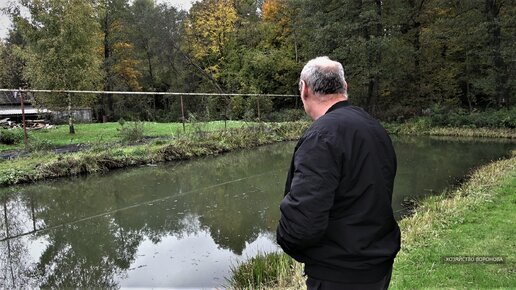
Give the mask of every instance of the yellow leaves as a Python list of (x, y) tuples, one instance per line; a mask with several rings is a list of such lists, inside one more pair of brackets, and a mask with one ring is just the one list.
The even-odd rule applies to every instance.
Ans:
[(263, 3), (262, 10), (262, 16), (264, 21), (271, 22), (276, 22), (282, 25), (286, 24), (291, 20), (287, 16), (286, 12), (289, 8), (287, 4), (284, 0), (267, 0)]
[(134, 46), (132, 43), (126, 42), (118, 42), (113, 45), (113, 51), (119, 53), (125, 50), (131, 50), (135, 47)]
[(218, 79), (220, 76), (220, 67), (217, 65), (213, 65), (206, 68), (205, 71), (212, 75), (215, 78), (213, 79)]
[(279, 8), (279, 4), (278, 0), (267, 0), (263, 2), (262, 10), (263, 20), (266, 21), (270, 21), (274, 19), (276, 14), (277, 14)]
[(289, 5), (286, 0), (266, 0), (262, 6), (262, 17), (264, 22), (273, 23), (279, 27), (279, 35), (277, 36), (280, 40), (285, 37), (291, 34), (294, 18), (292, 9)]
[(232, 1), (224, 0), (204, 0), (193, 5), (189, 17), (185, 24), (185, 30), (188, 43), (194, 57), (199, 60), (209, 56), (214, 56), (218, 58), (222, 56), (224, 52), (224, 47), (229, 43), (231, 35), (236, 29), (235, 25), (238, 19), (237, 13)]
[(124, 31), (124, 24), (120, 19), (116, 19), (114, 20), (113, 20), (109, 27), (111, 31), (116, 32), (120, 32)]
[(141, 90), (142, 86), (138, 83), (142, 75), (137, 69), (137, 68), (140, 63), (140, 61), (132, 59), (123, 59), (117, 63), (113, 66), (113, 70), (118, 77), (122, 79), (131, 90), (136, 91)]
[(121, 79), (130, 90), (137, 91), (142, 89), (139, 80), (142, 76), (141, 72), (137, 69), (140, 65), (140, 61), (134, 58), (134, 45), (129, 42), (120, 41), (113, 44), (112, 49), (114, 55), (116, 55), (115, 60), (116, 60), (113, 66), (113, 73), (120, 79)]
[(288, 11), (293, 10), (285, 0), (267, 0), (263, 2), (262, 11), (262, 16), (264, 21), (269, 22), (274, 22), (282, 26), (287, 26), (291, 24), (292, 20), (292, 15), (290, 15)]
[(438, 7), (434, 9), (434, 14), (438, 17), (448, 17), (452, 15), (453, 13), (452, 9), (448, 8), (447, 8)]

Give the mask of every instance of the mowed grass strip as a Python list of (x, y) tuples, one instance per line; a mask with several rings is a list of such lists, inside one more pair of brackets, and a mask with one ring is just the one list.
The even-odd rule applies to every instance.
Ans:
[[(453, 289), (505, 288), (513, 290), (516, 285), (516, 270), (515, 266), (516, 250), (516, 183), (516, 157), (506, 160), (498, 161), (482, 168), (473, 174), (467, 183), (452, 193), (450, 197), (438, 196), (427, 199), (413, 216), (401, 221), (403, 240), (402, 250), (396, 259), (391, 289), (416, 289), (427, 288), (440, 289), (444, 288)], [(503, 258), (504, 262), (500, 264), (483, 263), (478, 261), (482, 257)], [(451, 257), (467, 261), (460, 263), (447, 261), (445, 257)]]
[[(116, 142), (120, 140), (119, 130), (122, 126), (118, 122), (105, 123), (75, 124), (76, 134), (69, 134), (69, 129), (68, 125), (59, 125), (52, 129), (28, 130), (29, 142), (37, 142), (46, 141), (53, 146), (57, 147), (75, 144), (93, 144), (95, 145)], [(143, 122), (144, 135), (147, 137), (169, 137), (176, 136), (183, 133), (183, 123), (167, 123)], [(204, 131), (208, 132), (225, 129), (224, 121), (207, 122), (185, 123), (186, 134), (197, 131)], [(0, 151), (24, 149), (23, 141), (13, 145), (0, 144)], [(229, 129), (242, 127), (249, 123), (241, 121), (227, 121), (227, 128)], [(125, 122), (124, 126), (131, 126), (133, 122)], [(23, 134), (22, 129), (15, 129), (18, 134)]]
[(305, 122), (285, 122), (283, 123), (264, 123), (225, 130), (217, 130), (208, 133), (204, 131), (182, 134), (172, 139), (162, 140), (158, 139), (136, 144), (115, 144), (105, 144), (101, 146), (95, 146), (76, 153), (60, 154), (47, 151), (37, 151), (10, 160), (0, 159), (0, 186), (7, 186), (21, 183), (34, 182), (39, 180), (77, 175), (82, 174), (103, 173), (113, 169), (176, 160), (182, 160), (211, 155), (215, 155), (238, 149), (246, 149), (282, 141), (295, 140), (305, 131), (309, 124)]

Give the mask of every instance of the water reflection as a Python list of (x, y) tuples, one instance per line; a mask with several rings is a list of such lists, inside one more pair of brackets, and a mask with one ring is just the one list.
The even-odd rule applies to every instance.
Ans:
[(492, 139), (412, 136), (394, 136), (393, 140), (398, 160), (398, 169), (395, 184), (393, 200), (393, 207), (398, 217), (404, 213), (403, 200), (409, 198), (421, 199), (428, 195), (440, 193), (448, 187), (458, 184), (476, 167), (508, 155), (511, 149), (516, 148), (516, 143), (510, 140)]
[[(220, 285), (227, 274), (230, 261), (257, 250), (269, 251), (277, 249), (272, 240), (262, 238), (270, 235), (270, 229), (275, 226), (277, 215), (271, 207), (276, 208), (281, 196), (278, 191), (282, 186), (290, 151), (281, 144), (248, 152), (238, 152), (219, 157), (161, 166), (154, 168), (140, 168), (98, 177), (77, 178), (71, 180), (38, 184), (34, 186), (19, 187), (4, 194), (5, 209), (1, 212), (6, 216), (4, 224), (9, 224), (2, 236), (2, 246), (10, 246), (3, 252), (11, 255), (1, 261), (9, 261), (17, 266), (2, 265), (2, 270), (23, 268), (10, 276), (8, 272), (2, 274), (3, 286), (36, 285), (44, 287), (93, 287), (112, 288), (120, 285), (135, 286), (133, 276), (142, 276), (146, 267), (133, 268), (150, 253), (137, 254), (146, 243), (170, 245), (162, 240), (188, 241), (198, 234), (206, 245), (208, 236), (214, 246), (214, 251), (232, 253), (219, 259), (220, 269), (215, 277), (210, 273), (198, 273), (195, 281), (199, 287)], [(180, 276), (173, 276), (174, 270), (187, 268), (182, 261), (168, 261), (157, 260), (159, 271), (150, 277), (159, 281), (169, 276), (168, 285), (177, 287), (188, 284), (191, 274), (208, 269), (205, 262), (189, 275), (185, 275), (183, 271), (178, 272)], [(11, 244), (19, 242), (21, 250), (32, 247), (33, 239), (45, 239), (47, 246), (34, 260), (27, 257), (15, 259)], [(139, 282), (151, 286), (159, 286), (147, 278)], [(11, 238), (22, 235), (30, 239)], [(186, 251), (191, 258), (192, 251)], [(17, 212), (29, 213), (24, 215)]]
[[(93, 176), (3, 189), (0, 211), (0, 288), (41, 287), (97, 287), (101, 288), (136, 287), (214, 287), (224, 284), (231, 263), (254, 256), (258, 251), (274, 251), (278, 249), (274, 241), (274, 230), (279, 214), (278, 205), (281, 199), (284, 180), (294, 143), (283, 143), (252, 150), (192, 161), (120, 171), (104, 176)], [(472, 167), (505, 154), (513, 145), (509, 143), (492, 142), (484, 143), (419, 137), (394, 139), (399, 162), (393, 205), (397, 211), (406, 196), (419, 196), (439, 191), (456, 178), (464, 175)]]

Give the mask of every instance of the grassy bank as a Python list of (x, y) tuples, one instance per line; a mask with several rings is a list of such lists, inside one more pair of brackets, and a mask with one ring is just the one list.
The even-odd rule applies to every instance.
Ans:
[[(217, 154), (235, 149), (246, 148), (282, 141), (297, 139), (310, 124), (306, 122), (264, 123), (249, 123), (238, 121), (228, 121), (227, 126), (228, 130), (224, 132), (225, 122), (218, 121), (205, 123), (200, 122), (187, 124), (185, 134), (181, 123), (140, 123), (127, 123), (123, 126), (118, 123), (92, 124), (79, 124), (75, 135), (68, 134), (68, 126), (63, 125), (56, 128), (30, 132), (30, 149), (27, 155), (9, 160), (0, 160), (0, 186), (31, 182), (44, 179), (91, 173), (104, 172), (116, 168)], [(428, 135), (477, 137), (496, 137), (516, 139), (516, 132), (512, 129), (475, 129), (469, 128), (429, 127), (427, 123), (413, 122), (402, 124), (383, 124), (391, 134)], [(88, 149), (78, 153), (58, 154), (49, 151), (52, 147), (79, 144)], [(0, 151), (20, 150), (24, 146), (19, 143), (11, 145), (0, 145)], [(129, 137), (128, 141), (123, 137)]]
[[(131, 127), (133, 123), (127, 122), (122, 126), (120, 123), (115, 122), (111, 123), (75, 124), (76, 134), (70, 135), (68, 125), (59, 125), (51, 129), (29, 130), (29, 143), (43, 143), (48, 147), (72, 145), (70, 144), (96, 145), (116, 142), (121, 140), (120, 130), (124, 127)], [(141, 124), (145, 137), (169, 137), (183, 134), (183, 127), (182, 123), (164, 123), (146, 122)], [(214, 121), (210, 122), (203, 122), (189, 123), (185, 124), (186, 134), (201, 131), (207, 132), (225, 129), (225, 125), (223, 121)], [(24, 148), (23, 139), (23, 129), (10, 130), (17, 139), (16, 144), (7, 145), (0, 143), (0, 151), (15, 150)], [(238, 128), (249, 124), (242, 121), (227, 121), (227, 128), (231, 129)]]
[(206, 132), (198, 131), (181, 135), (175, 139), (165, 140), (158, 139), (145, 144), (129, 146), (107, 144), (100, 144), (87, 150), (76, 153), (60, 154), (45, 152), (39, 152), (9, 160), (0, 160), (0, 185), (6, 186), (14, 184), (31, 182), (45, 179), (84, 174), (105, 172), (113, 169), (152, 163), (176, 160), (180, 160), (209, 155), (214, 155), (237, 149), (249, 148), (271, 143), (297, 139), (307, 127), (308, 123), (304, 122), (291, 122), (285, 123), (260, 124), (221, 131)]
[[(454, 191), (431, 197), (422, 202), (413, 215), (404, 219), (400, 223), (402, 234), (402, 248), (396, 260), (390, 288), (394, 289), (445, 288), (462, 289), (504, 287), (510, 288), (516, 285), (516, 278), (514, 274), (514, 261), (516, 253), (514, 238), (516, 231), (513, 224), (516, 219), (514, 208), (516, 201), (516, 155), (513, 151), (512, 158), (491, 163), (480, 168), (473, 173), (468, 181)], [(301, 265), (283, 254), (273, 254), (279, 257), (267, 262), (271, 255), (259, 256), (234, 269), (229, 287), (239, 289), (267, 289), (286, 288), (299, 289), (304, 287), (304, 279), (301, 275)], [(494, 264), (474, 263), (454, 264), (442, 260), (446, 256), (493, 256), (504, 257), (505, 264)]]
[[(516, 283), (514, 272), (516, 249), (514, 239), (516, 232), (514, 225), (516, 214), (514, 207), (516, 200), (516, 155), (511, 158), (491, 163), (477, 170), (465, 184), (449, 194), (431, 197), (424, 202), (414, 215), (401, 221), (400, 226), (403, 232), (402, 249), (396, 260), (392, 284), (393, 289), (411, 289), (427, 287), (465, 289), (477, 288), (514, 287)], [(443, 260), (448, 256), (493, 256), (506, 258), (504, 264), (466, 263), (458, 264)]]
[(417, 119), (415, 120), (400, 124), (396, 123), (383, 123), (383, 125), (390, 134), (407, 135), (417, 135), (440, 136), (465, 137), (496, 138), (516, 139), (516, 130), (509, 128), (491, 128), (459, 127), (432, 126), (430, 122), (426, 119)]
[[(70, 145), (96, 146), (124, 141), (125, 137), (133, 137), (122, 133), (133, 133), (135, 128), (133, 122), (127, 122), (122, 126), (119, 122), (111, 123), (75, 124), (76, 134), (69, 135), (67, 125), (60, 125), (51, 129), (29, 130), (29, 150), (34, 151)], [(423, 135), (469, 137), (503, 138), (516, 139), (516, 130), (507, 127), (489, 128), (479, 128), (464, 126), (460, 127), (440, 126), (433, 125), (429, 119), (421, 118), (402, 123), (383, 123), (389, 134), (412, 135)], [(171, 138), (179, 135), (200, 132), (211, 132), (227, 128), (232, 129), (258, 124), (240, 121), (228, 121), (226, 125), (222, 120), (210, 122), (195, 122), (184, 125), (187, 132), (183, 132), (183, 125), (179, 123), (160, 123), (150, 122), (140, 123), (139, 128), (143, 137), (147, 139), (156, 138)], [(23, 129), (6, 130), (0, 129), (0, 153), (9, 151), (25, 149), (23, 142)], [(13, 142), (3, 142), (9, 140)]]

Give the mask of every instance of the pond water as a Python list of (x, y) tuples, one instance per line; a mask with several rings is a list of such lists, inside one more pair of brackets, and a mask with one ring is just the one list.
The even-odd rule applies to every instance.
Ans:
[[(245, 151), (229, 153), (222, 156), (116, 171), (103, 176), (89, 176), (0, 189), (0, 222), (0, 288), (67, 287), (135, 288), (139, 287), (208, 288), (223, 286), (232, 266), (261, 252), (279, 251), (274, 234), (287, 170), (295, 143), (287, 142)], [(508, 154), (516, 145), (507, 141), (421, 137), (394, 137), (394, 141), (398, 159), (398, 168), (393, 205), (398, 217), (403, 213), (403, 199), (420, 197), (439, 192), (454, 184), (475, 167)]]

